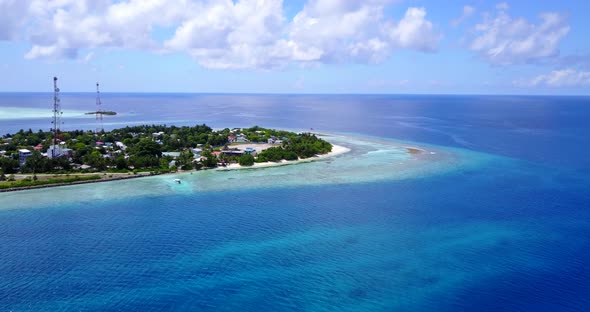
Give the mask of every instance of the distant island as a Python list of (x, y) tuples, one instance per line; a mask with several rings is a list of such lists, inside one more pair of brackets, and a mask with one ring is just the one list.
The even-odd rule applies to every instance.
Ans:
[(98, 114), (112, 116), (117, 115), (117, 113), (113, 111), (99, 111), (101, 112), (95, 111), (97, 112), (88, 112), (84, 114), (89, 115), (96, 115)]
[(311, 133), (300, 133), (257, 127), (216, 130), (203, 124), (190, 127), (184, 126), (147, 125), (128, 127), (105, 132), (82, 131), (82, 130), (60, 132), (55, 141), (52, 132), (21, 130), (14, 134), (7, 134), (0, 138), (0, 190), (16, 189), (65, 184), (94, 182), (107, 179), (117, 179), (190, 170), (199, 170), (219, 167), (224, 168), (249, 167), (262, 163), (277, 163), (307, 159), (315, 156), (329, 154), (335, 146)]

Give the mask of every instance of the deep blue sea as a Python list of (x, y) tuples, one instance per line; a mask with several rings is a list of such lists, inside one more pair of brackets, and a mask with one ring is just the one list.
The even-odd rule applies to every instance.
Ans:
[[(416, 170), (397, 178), (397, 172), (375, 173), (387, 164), (361, 160), (362, 155), (384, 152), (373, 143), (349, 145), (352, 151), (333, 160), (246, 172), (201, 172), (186, 178), (190, 188), (178, 189), (163, 183), (164, 177), (0, 194), (0, 311), (462, 311), (590, 311), (590, 97), (347, 95), (269, 95), (103, 94), (103, 109), (118, 111), (118, 116), (104, 118), (105, 129), (135, 124), (191, 125), (205, 123), (215, 128), (253, 126), (300, 129), (354, 137), (359, 140), (397, 140), (458, 155), (448, 170)], [(4, 94), (0, 94), (0, 133), (50, 127), (51, 94)], [(95, 129), (95, 120), (82, 114), (94, 109), (94, 94), (63, 94), (64, 129)], [(337, 178), (320, 174), (339, 171)]]

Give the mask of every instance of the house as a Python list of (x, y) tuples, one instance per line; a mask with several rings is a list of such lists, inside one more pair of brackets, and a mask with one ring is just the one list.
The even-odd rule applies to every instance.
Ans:
[(240, 156), (244, 154), (245, 152), (241, 150), (237, 149), (225, 149), (220, 152), (224, 154), (224, 155), (233, 156)]
[(228, 138), (228, 142), (230, 143), (234, 143), (236, 139), (237, 138), (233, 135), (229, 135)]
[(257, 151), (253, 148), (249, 147), (245, 149), (244, 152), (246, 154), (250, 155), (254, 155), (256, 152)]
[(244, 134), (239, 134), (235, 139), (234, 143), (245, 143), (249, 142)]
[(33, 148), (36, 150), (40, 150), (39, 151), (43, 149), (43, 145), (41, 144), (39, 144)]
[(0, 157), (6, 157), (6, 153), (8, 153), (4, 150), (0, 150)]
[(27, 158), (31, 156), (32, 154), (32, 152), (30, 150), (26, 149), (21, 149), (17, 152), (19, 152), (19, 162), (20, 166), (23, 166), (25, 163)]

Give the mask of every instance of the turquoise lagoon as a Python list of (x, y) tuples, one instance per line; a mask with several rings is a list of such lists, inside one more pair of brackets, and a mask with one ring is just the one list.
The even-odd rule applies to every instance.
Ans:
[[(333, 143), (348, 149), (345, 153), (324, 158), (311, 159), (299, 162), (290, 162), (271, 167), (257, 168), (242, 168), (234, 170), (223, 169), (195, 171), (147, 177), (137, 179), (25, 191), (3, 194), (6, 203), (0, 209), (28, 208), (39, 206), (41, 197), (44, 205), (62, 205), (66, 203), (72, 203), (146, 196), (168, 196), (178, 194), (190, 194), (202, 192), (223, 192), (238, 190), (283, 187), (292, 187), (330, 185), (341, 185), (382, 181), (408, 179), (440, 174), (456, 170), (465, 170), (476, 166), (480, 163), (490, 161), (493, 157), (486, 154), (431, 145), (372, 137), (340, 134), (323, 134), (323, 138)], [(410, 147), (418, 147), (422, 152), (414, 155), (407, 152)], [(175, 183), (174, 179), (180, 179), (182, 184)], [(32, 193), (29, 197), (22, 193)]]

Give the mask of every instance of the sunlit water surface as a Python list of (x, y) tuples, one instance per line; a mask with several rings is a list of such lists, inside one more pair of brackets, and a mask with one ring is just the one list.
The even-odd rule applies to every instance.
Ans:
[[(588, 311), (590, 307), (589, 259), (590, 213), (587, 208), (590, 201), (589, 130), (590, 101), (586, 98), (355, 96), (258, 96), (112, 95), (111, 101), (136, 101), (120, 110), (136, 110), (141, 99), (187, 108), (186, 118), (201, 123), (197, 111), (215, 127), (255, 125), (301, 129), (309, 125), (331, 135), (325, 138), (351, 149), (349, 153), (309, 163), (253, 170), (196, 172), (94, 184), (0, 194), (0, 309), (18, 311), (102, 310), (295, 311)], [(0, 95), (0, 101), (41, 106), (40, 95)], [(155, 113), (140, 118), (151, 122), (174, 117)], [(408, 155), (406, 146), (420, 146), (427, 151), (420, 155)], [(2, 133), (18, 121), (0, 121)], [(80, 127), (93, 128), (93, 120), (80, 120)], [(92, 100), (92, 95), (75, 95), (78, 102)], [(216, 116), (221, 107), (237, 115)], [(135, 122), (133, 118), (120, 115), (120, 122)]]

